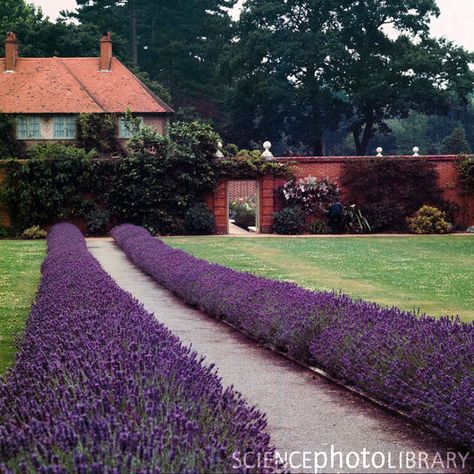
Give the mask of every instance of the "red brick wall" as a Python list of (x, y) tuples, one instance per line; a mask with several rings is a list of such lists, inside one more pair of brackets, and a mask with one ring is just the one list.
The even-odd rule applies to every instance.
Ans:
[(228, 184), (228, 192), (229, 202), (232, 202), (240, 198), (250, 198), (255, 196), (257, 192), (257, 182), (249, 180), (240, 180), (236, 181), (230, 181)]
[[(458, 223), (464, 225), (474, 225), (474, 196), (466, 196), (462, 191), (457, 171), (457, 156), (425, 156), (419, 158), (435, 164), (439, 179), (439, 184), (444, 192), (444, 198), (458, 204), (461, 210), (458, 216)], [(354, 160), (369, 159), (362, 157), (278, 157), (277, 161), (290, 163), (297, 177), (301, 178), (312, 176), (320, 178), (325, 177), (339, 184), (344, 164), (349, 161)], [(273, 212), (279, 210), (280, 204), (278, 196), (279, 188), (284, 184), (285, 179), (264, 176), (260, 181), (260, 224), (261, 232), (271, 232)], [(213, 200), (216, 211), (217, 233), (227, 233), (227, 183), (223, 182), (219, 185), (219, 189)], [(413, 159), (407, 155), (406, 159)], [(341, 189), (343, 196), (345, 190)]]

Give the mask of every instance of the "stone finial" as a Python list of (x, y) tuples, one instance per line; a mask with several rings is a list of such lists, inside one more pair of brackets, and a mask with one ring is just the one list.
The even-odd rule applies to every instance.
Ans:
[(269, 141), (265, 141), (263, 144), (264, 151), (261, 156), (266, 159), (269, 160), (273, 159), (274, 156), (270, 150), (272, 146), (271, 142)]
[(376, 150), (377, 154), (376, 156), (378, 157), (382, 157), (383, 155), (383, 149), (382, 147), (378, 147)]
[(223, 150), (223, 145), (221, 141), (217, 142), (217, 150), (215, 156), (216, 158), (220, 159), (224, 158), (224, 154), (222, 150)]
[(419, 153), (420, 150), (418, 146), (417, 148), (416, 145), (413, 149), (413, 156), (416, 157), (420, 156)]

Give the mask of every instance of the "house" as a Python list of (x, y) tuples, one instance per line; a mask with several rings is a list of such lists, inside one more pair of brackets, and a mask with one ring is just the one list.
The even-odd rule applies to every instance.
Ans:
[(5, 58), (0, 58), (0, 112), (16, 116), (17, 139), (35, 143), (47, 140), (67, 141), (76, 139), (76, 117), (82, 113), (115, 113), (119, 118), (117, 124), (117, 135), (119, 139), (128, 139), (130, 134), (123, 120), (124, 114), (128, 109), (145, 124), (154, 127), (161, 133), (165, 133), (172, 109), (157, 96), (112, 54), (112, 43), (110, 33), (104, 34), (100, 41), (100, 58), (80, 58), (23, 58), (19, 56), (18, 40), (15, 34), (10, 32), (5, 39)]

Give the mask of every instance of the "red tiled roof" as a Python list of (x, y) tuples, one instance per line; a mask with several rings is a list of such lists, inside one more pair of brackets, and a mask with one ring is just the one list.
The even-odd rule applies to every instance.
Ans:
[(151, 92), (143, 83), (116, 58), (112, 59), (111, 70), (107, 72), (99, 72), (99, 58), (18, 58), (16, 62), (16, 72), (4, 73), (4, 59), (0, 59), (0, 112), (8, 113), (123, 113), (129, 108), (133, 113), (170, 113), (172, 109)]

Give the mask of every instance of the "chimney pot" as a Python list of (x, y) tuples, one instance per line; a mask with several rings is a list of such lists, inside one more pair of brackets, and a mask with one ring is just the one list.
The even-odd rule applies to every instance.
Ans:
[(9, 31), (6, 36), (5, 43), (5, 72), (14, 72), (16, 67), (16, 61), (18, 57), (18, 41), (15, 33)]
[(100, 71), (104, 72), (108, 72), (111, 68), (112, 54), (112, 48), (111, 33), (106, 31), (103, 35), (100, 41)]

